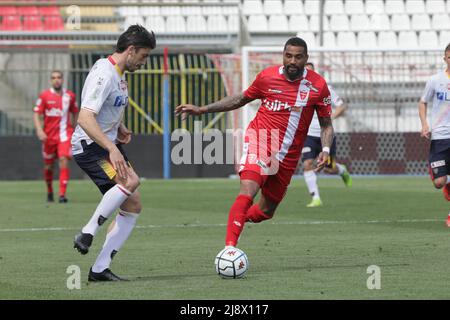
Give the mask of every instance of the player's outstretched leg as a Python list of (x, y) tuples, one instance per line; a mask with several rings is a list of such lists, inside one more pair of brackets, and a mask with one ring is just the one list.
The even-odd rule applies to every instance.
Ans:
[(126, 199), (133, 193), (129, 191), (124, 187), (118, 184), (117, 184), (106, 192), (93, 215), (87, 224), (83, 227), (81, 232), (75, 236), (74, 247), (82, 254), (87, 254), (90, 246), (91, 246), (93, 237), (97, 232), (99, 228), (110, 216), (114, 212), (119, 208)]
[(91, 281), (115, 281), (126, 280), (113, 274), (110, 269), (110, 265), (114, 257), (123, 245), (130, 235), (135, 225), (141, 209), (141, 205), (139, 192), (135, 191), (132, 196), (125, 201), (115, 219), (111, 224), (108, 231), (104, 245), (93, 266), (91, 267), (88, 280)]
[(304, 172), (304, 176), (307, 187), (309, 192), (312, 197), (312, 198), (311, 202), (306, 206), (308, 207), (317, 207), (322, 205), (323, 204), (320, 198), (319, 191), (317, 183), (317, 177), (316, 173), (312, 170), (310, 170)]

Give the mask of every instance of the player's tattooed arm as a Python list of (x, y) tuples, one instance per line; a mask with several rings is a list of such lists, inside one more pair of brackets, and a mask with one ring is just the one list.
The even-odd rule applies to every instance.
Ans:
[(182, 115), (184, 118), (186, 114), (196, 115), (200, 115), (206, 113), (224, 112), (233, 110), (241, 107), (252, 101), (253, 99), (247, 97), (242, 93), (234, 95), (225, 97), (218, 101), (201, 107), (193, 105), (187, 104), (180, 105), (176, 107), (175, 112), (176, 115)]
[(319, 117), (319, 121), (321, 128), (321, 138), (322, 146), (330, 148), (333, 140), (334, 134), (334, 130), (332, 125), (332, 121), (330, 117)]
[(317, 160), (315, 172), (321, 171), (325, 166), (329, 164), (330, 159), (329, 157), (331, 145), (333, 140), (334, 132), (331, 119), (330, 117), (319, 117), (319, 121), (321, 128), (321, 140), (323, 148), (319, 155)]

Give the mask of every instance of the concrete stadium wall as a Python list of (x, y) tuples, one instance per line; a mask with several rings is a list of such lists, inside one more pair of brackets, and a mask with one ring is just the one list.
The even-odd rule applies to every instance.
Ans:
[[(428, 174), (428, 158), (429, 142), (421, 138), (418, 133), (337, 133), (337, 161), (346, 164), (351, 173), (356, 174)], [(0, 180), (17, 180), (42, 179), (42, 168), (41, 145), (36, 137), (0, 137), (0, 148), (1, 152), (0, 161)], [(150, 178), (163, 178), (162, 135), (138, 135), (133, 137), (132, 142), (124, 148), (134, 168), (141, 177)], [(187, 165), (177, 165), (171, 164), (171, 175), (175, 178), (216, 177), (227, 177), (234, 173), (234, 165), (230, 164), (220, 165), (195, 164)], [(71, 178), (87, 178), (85, 174), (80, 170), (74, 161), (71, 161)], [(194, 142), (192, 137), (191, 152), (193, 158)], [(230, 151), (230, 146), (224, 145), (223, 155), (226, 147)], [(203, 148), (211, 143), (203, 142)], [(298, 173), (303, 173), (300, 165)], [(172, 147), (179, 142), (172, 142)]]

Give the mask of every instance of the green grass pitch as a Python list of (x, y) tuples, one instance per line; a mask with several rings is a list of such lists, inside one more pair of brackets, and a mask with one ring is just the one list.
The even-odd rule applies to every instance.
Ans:
[[(145, 180), (140, 187), (144, 208), (134, 232), (114, 259), (111, 270), (133, 281), (120, 283), (87, 283), (88, 270), (104, 242), (106, 226), (98, 233), (88, 255), (82, 257), (72, 246), (73, 237), (90, 217), (100, 198), (100, 194), (91, 181), (71, 181), (68, 190), (69, 204), (46, 204), (44, 182), (0, 182), (0, 299), (276, 299), (450, 299), (450, 238), (450, 230), (444, 223), (450, 207), (439, 190), (434, 190), (428, 177), (394, 177), (354, 178), (353, 188), (346, 188), (340, 179), (318, 179), (324, 206), (319, 208), (305, 208), (310, 199), (302, 179), (293, 180), (286, 196), (273, 219), (259, 224), (246, 224), (238, 246), (247, 253), (251, 265), (244, 279), (224, 280), (214, 273), (214, 257), (223, 248), (228, 211), (238, 192), (239, 181), (226, 179), (176, 180)], [(81, 267), (81, 289), (69, 290), (65, 284), (69, 275), (65, 272), (71, 264)], [(372, 265), (379, 265), (381, 273), (381, 290), (368, 290), (367, 285), (367, 268)]]

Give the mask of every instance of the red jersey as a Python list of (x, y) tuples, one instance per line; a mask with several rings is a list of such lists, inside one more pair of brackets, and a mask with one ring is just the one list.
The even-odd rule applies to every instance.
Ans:
[[(268, 156), (272, 153), (277, 152), (276, 157), (281, 165), (291, 168), (296, 168), (300, 156), (302, 147), (315, 110), (320, 118), (331, 116), (331, 99), (326, 81), (314, 71), (305, 69), (301, 78), (294, 81), (288, 80), (284, 74), (284, 66), (276, 66), (267, 68), (258, 74), (251, 86), (243, 94), (252, 99), (261, 99), (262, 102), (255, 117), (250, 123), (247, 130), (253, 129), (257, 134), (260, 145), (261, 129), (267, 129), (266, 146), (276, 145), (277, 150), (269, 149)], [(271, 142), (271, 130), (278, 131), (278, 141)]]
[(42, 92), (36, 102), (34, 112), (44, 115), (44, 131), (47, 136), (48, 140), (63, 142), (70, 140), (74, 129), (73, 128), (70, 119), (70, 113), (74, 114), (78, 112), (78, 106), (77, 106), (75, 94), (69, 90), (63, 88), (61, 95), (55, 92), (53, 87)]

